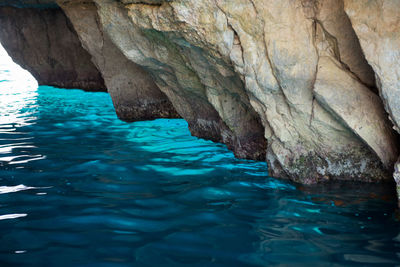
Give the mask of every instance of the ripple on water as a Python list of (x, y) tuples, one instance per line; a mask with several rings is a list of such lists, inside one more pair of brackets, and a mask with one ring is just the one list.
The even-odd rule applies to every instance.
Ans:
[(395, 207), (392, 193), (385, 186), (336, 183), (332, 185), (305, 187), (269, 177), (265, 163), (237, 159), (222, 145), (191, 137), (185, 121), (162, 119), (148, 122), (126, 123), (117, 119), (108, 95), (104, 93), (86, 93), (79, 90), (66, 90), (49, 87), (20, 88), (0, 74), (0, 78), (7, 81), (0, 82), (0, 264), (5, 266), (26, 264), (64, 266), (78, 265), (105, 266), (197, 266), (214, 265), (218, 266), (315, 265), (357, 265), (373, 264), (394, 265), (399, 263), (399, 224), (394, 218)]

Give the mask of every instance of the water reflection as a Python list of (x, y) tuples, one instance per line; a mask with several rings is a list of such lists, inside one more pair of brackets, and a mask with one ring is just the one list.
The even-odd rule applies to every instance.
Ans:
[(14, 186), (0, 186), (0, 194), (2, 194), (13, 193), (27, 190), (44, 189), (51, 188), (49, 187), (34, 187), (26, 186), (22, 184)]
[(31, 149), (35, 147), (32, 136), (29, 136), (27, 132), (22, 129), (27, 126), (35, 124), (37, 119), (38, 106), (37, 102), (38, 94), (38, 85), (35, 79), (26, 71), (14, 63), (0, 45), (0, 136), (0, 165), (15, 164), (22, 164), (34, 160), (44, 159), (46, 156), (31, 154)]
[(8, 214), (4, 215), (0, 215), (0, 220), (14, 219), (18, 218), (25, 217), (28, 215), (26, 214)]

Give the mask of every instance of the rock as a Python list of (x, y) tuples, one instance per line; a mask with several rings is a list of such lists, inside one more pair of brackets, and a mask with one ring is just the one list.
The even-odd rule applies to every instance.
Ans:
[(164, 93), (162, 93), (154, 82), (151, 76), (142, 68), (126, 58), (124, 54), (113, 44), (106, 34), (103, 33), (103, 29), (100, 25), (96, 7), (94, 3), (74, 1), (68, 4), (61, 4), (62, 8), (73, 23), (75, 29), (84, 47), (92, 56), (93, 61), (102, 74), (109, 93), (113, 101), (115, 109), (119, 118), (126, 121), (130, 121), (149, 120), (159, 118), (177, 118), (179, 117), (171, 103)]
[[(368, 62), (372, 67), (375, 73), (380, 95), (390, 119), (393, 122), (395, 130), (400, 133), (400, 33), (399, 29), (400, 25), (400, 2), (397, 0), (377, 0), (367, 1), (345, 0), (345, 10), (351, 21), (354, 29), (360, 41), (363, 51)], [(400, 159), (395, 166), (394, 176), (397, 186), (397, 192), (399, 199), (399, 207), (400, 205)]]
[[(283, 0), (277, 1), (255, 0), (205, 0), (201, 1), (175, 0), (171, 1), (153, 0), (102, 0), (82, 1), (60, 0), (79, 35), (82, 42), (103, 74), (117, 107), (133, 108), (142, 105), (132, 100), (130, 93), (139, 92), (139, 98), (157, 102), (154, 92), (158, 92), (160, 97), (167, 97), (180, 115), (188, 121), (191, 132), (197, 136), (226, 144), (239, 157), (263, 160), (266, 156), (271, 176), (287, 177), (300, 183), (312, 183), (328, 180), (345, 180), (376, 181), (390, 179), (393, 166), (399, 153), (398, 137), (394, 132), (378, 94), (383, 98), (385, 107), (394, 123), (398, 128), (398, 102), (399, 78), (397, 65), (398, 59), (398, 10), (394, 0), (357, 1), (353, 0)], [(129, 90), (132, 80), (144, 82), (133, 90)]]
[[(248, 136), (250, 126), (254, 126), (250, 119), (259, 117), (265, 129), (265, 136), (268, 141), (267, 158), (272, 176), (289, 177), (304, 184), (329, 179), (367, 180), (372, 181), (389, 178), (389, 169), (393, 164), (397, 146), (395, 136), (390, 133), (390, 123), (385, 120), (382, 106), (374, 95), (374, 76), (372, 70), (363, 57), (360, 45), (343, 8), (343, 1), (267, 1), (223, 0), (187, 1), (177, 0), (159, 5), (130, 4), (126, 5), (110, 0), (97, 2), (101, 22), (111, 39), (131, 61), (146, 68), (155, 77), (156, 82), (172, 101), (181, 115), (191, 123), (192, 132), (200, 122), (199, 118), (207, 117), (208, 128), (201, 126), (202, 134), (224, 130), (227, 136)], [(346, 114), (337, 109), (339, 103), (340, 110), (351, 110), (353, 104), (349, 101), (338, 103), (331, 100), (341, 95), (349, 83), (355, 88), (352, 99), (359, 99), (356, 113), (363, 117), (359, 125), (351, 122)], [(325, 64), (321, 57), (327, 58), (337, 63), (339, 67), (329, 68), (326, 82), (318, 72), (319, 67)], [(214, 116), (204, 116), (190, 107), (195, 103)], [(380, 138), (359, 131), (359, 127), (373, 129)], [(330, 100), (323, 101), (322, 93), (331, 91)], [(381, 118), (380, 127), (366, 125)], [(345, 78), (332, 83), (331, 77), (340, 76)], [(225, 131), (218, 117), (232, 132)], [(382, 153), (386, 148), (391, 148), (389, 155)]]
[(97, 69), (91, 61), (91, 57), (83, 48), (72, 26), (69, 21), (65, 16), (61, 9), (39, 9), (0, 7), (0, 39), (2, 44), (14, 61), (30, 72), (37, 80), (39, 84), (67, 88), (79, 88), (92, 91), (106, 91), (103, 79)]
[(373, 0), (369, 1), (345, 0), (345, 10), (351, 21), (354, 29), (360, 41), (363, 51), (368, 62), (372, 67), (375, 72), (380, 95), (384, 103), (387, 112), (388, 112), (396, 130), (400, 133), (400, 69), (399, 65), (400, 59), (400, 2), (397, 0)]
[[(189, 128), (193, 135), (218, 142), (225, 143), (238, 157), (262, 160), (265, 159), (266, 143), (264, 137), (264, 129), (257, 114), (251, 106), (248, 95), (244, 92), (244, 82), (235, 72), (228, 58), (223, 59), (219, 55), (211, 53), (203, 47), (193, 45), (181, 35), (180, 30), (166, 29), (162, 31), (155, 29), (150, 25), (146, 28), (132, 20), (125, 6), (115, 1), (95, 1), (99, 8), (99, 16), (106, 32), (114, 43), (132, 61), (148, 70), (155, 79), (156, 84), (168, 97), (176, 108), (178, 113), (189, 123)], [(135, 4), (129, 6), (143, 8), (143, 12), (150, 12), (159, 8), (168, 12), (172, 12), (172, 9), (164, 4), (160, 6)], [(168, 24), (159, 25), (167, 27), (175, 24), (173, 17), (174, 13), (166, 13), (163, 19), (171, 19)], [(137, 17), (137, 21), (153, 23), (144, 16), (151, 15), (147, 13)], [(233, 42), (233, 34), (230, 38)], [(158, 12), (153, 15), (158, 16)]]
[(394, 133), (388, 120), (379, 96), (371, 91), (353, 77), (348, 75), (345, 69), (342, 69), (339, 63), (328, 57), (320, 57), (318, 70), (314, 92), (316, 99), (325, 109), (330, 111), (336, 118), (349, 128), (370, 147), (378, 156), (384, 165), (389, 169), (396, 160), (399, 153)]
[(155, 5), (159, 5), (165, 2), (170, 2), (173, 0), (121, 0), (119, 1), (125, 4), (144, 4)]
[(344, 6), (342, 1), (334, 0), (324, 0), (319, 3), (319, 9), (316, 15), (315, 20), (318, 25), (325, 34), (325, 38), (329, 39), (330, 45), (333, 50), (333, 54), (345, 69), (353, 73), (355, 78), (362, 82), (366, 86), (370, 89), (375, 90), (375, 79), (373, 70), (364, 57), (359, 41), (353, 29), (350, 21), (347, 15), (344, 11)]

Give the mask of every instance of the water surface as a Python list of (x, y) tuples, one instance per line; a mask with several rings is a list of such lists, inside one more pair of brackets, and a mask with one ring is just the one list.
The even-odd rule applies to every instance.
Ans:
[(266, 163), (235, 159), (225, 146), (191, 137), (184, 120), (158, 120), (146, 122), (126, 123), (117, 119), (109, 96), (105, 93), (92, 93), (41, 86), (37, 88), (35, 82), (23, 80), (7, 67), (0, 71), (0, 265), (73, 266), (264, 266), (284, 264), (289, 265), (395, 265), (400, 263), (400, 224), (395, 219), (394, 192), (381, 185), (339, 184), (309, 187), (298, 186), (289, 182), (268, 177)]

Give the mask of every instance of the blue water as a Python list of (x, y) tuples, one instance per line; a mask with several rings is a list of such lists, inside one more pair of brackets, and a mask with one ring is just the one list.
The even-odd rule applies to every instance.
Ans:
[(109, 96), (105, 93), (89, 93), (78, 90), (59, 89), (25, 84), (9, 70), (1, 70), (0, 78), (0, 266), (211, 266), (328, 265), (340, 266), (377, 264), (390, 266), (400, 263), (400, 223), (396, 218), (394, 192), (384, 185), (341, 184), (307, 187), (268, 177), (266, 163), (235, 159), (230, 151), (223, 145), (201, 140), (191, 136), (184, 121), (162, 119), (148, 122), (126, 123), (117, 119)]

